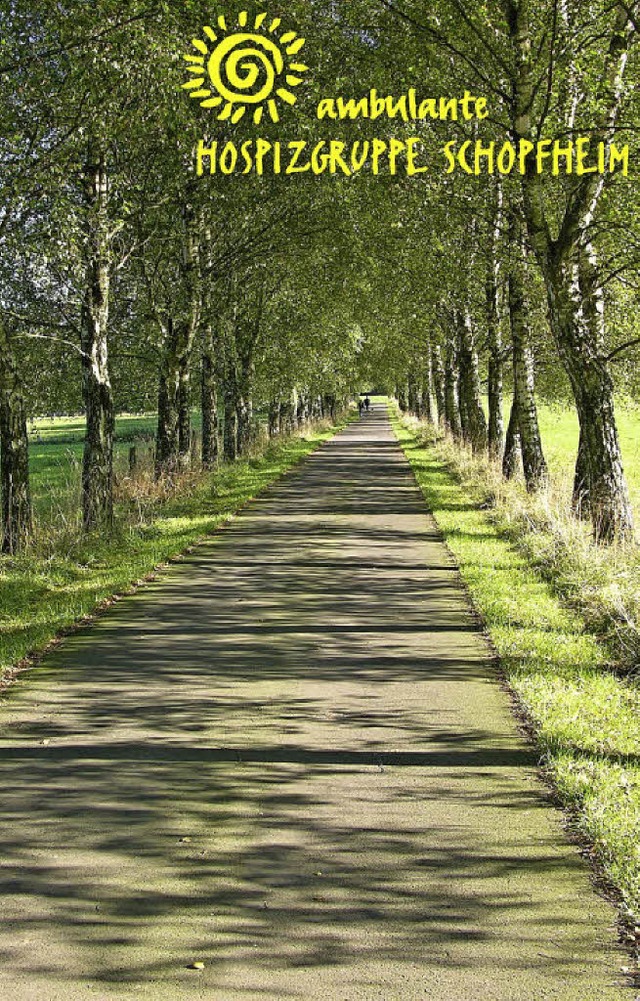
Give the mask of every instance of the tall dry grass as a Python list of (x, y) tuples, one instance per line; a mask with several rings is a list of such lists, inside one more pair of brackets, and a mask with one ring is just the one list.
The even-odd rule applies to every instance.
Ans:
[(607, 546), (594, 544), (589, 525), (575, 518), (571, 509), (572, 468), (552, 473), (548, 487), (533, 495), (527, 493), (522, 476), (507, 482), (502, 475), (500, 463), (485, 456), (474, 456), (470, 448), (460, 444), (434, 427), (407, 417), (407, 423), (418, 435), (422, 443), (432, 445), (440, 458), (462, 483), (476, 502), (485, 509), (487, 518), (536, 569), (563, 599), (580, 612), (587, 628), (605, 643), (613, 667), (625, 673), (640, 673), (640, 546), (630, 544)]

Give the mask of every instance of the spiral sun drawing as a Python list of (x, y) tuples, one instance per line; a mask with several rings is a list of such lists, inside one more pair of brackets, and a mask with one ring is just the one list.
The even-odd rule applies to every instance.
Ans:
[(293, 31), (278, 32), (283, 23), (279, 17), (269, 21), (267, 13), (259, 14), (251, 24), (247, 11), (238, 15), (237, 25), (229, 26), (225, 16), (220, 14), (215, 28), (207, 25), (204, 29), (205, 39), (193, 39), (192, 44), (197, 54), (184, 55), (191, 78), (183, 86), (191, 98), (199, 100), (203, 108), (216, 110), (218, 120), (237, 123), (251, 110), (256, 125), (262, 121), (266, 111), (274, 123), (280, 121), (279, 102), (294, 106), (297, 100), (295, 89), (302, 83), (308, 67), (295, 60), (306, 42)]

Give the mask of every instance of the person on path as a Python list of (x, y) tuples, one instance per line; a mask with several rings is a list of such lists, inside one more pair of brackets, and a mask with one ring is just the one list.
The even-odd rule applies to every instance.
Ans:
[(369, 412), (371, 406), (371, 402), (368, 396), (365, 399), (364, 404), (367, 412)]
[(359, 416), (362, 417), (364, 408), (364, 402), (360, 396), (358, 403)]

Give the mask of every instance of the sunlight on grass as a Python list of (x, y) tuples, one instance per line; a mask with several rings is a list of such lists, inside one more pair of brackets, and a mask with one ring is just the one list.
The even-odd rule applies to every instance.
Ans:
[[(538, 403), (539, 422), (544, 451), (552, 473), (555, 477), (564, 481), (567, 490), (571, 489), (578, 446), (579, 430), (577, 415), (573, 408)], [(616, 407), (616, 418), (619, 438), (625, 472), (636, 516), (640, 522), (640, 413), (640, 407), (621, 403)]]

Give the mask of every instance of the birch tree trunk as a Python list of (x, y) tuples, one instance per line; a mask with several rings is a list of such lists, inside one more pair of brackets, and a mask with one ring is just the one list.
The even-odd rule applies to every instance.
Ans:
[(500, 282), (500, 265), (497, 252), (500, 236), (500, 229), (502, 221), (502, 196), (499, 190), (497, 208), (492, 237), (486, 287), (486, 313), (489, 357), (488, 362), (488, 447), (490, 455), (495, 458), (502, 454), (504, 438), (503, 397), (503, 349), (500, 322), (499, 296)]
[(241, 392), (239, 397), (237, 410), (238, 432), (238, 454), (242, 455), (246, 452), (251, 442), (253, 415), (253, 401), (251, 387), (245, 387)]
[(574, 503), (591, 517), (595, 538), (605, 542), (633, 537), (634, 531), (632, 510), (623, 467), (615, 415), (614, 386), (606, 358), (604, 343), (604, 296), (594, 256), (586, 243), (579, 251), (577, 258), (562, 267), (560, 274), (549, 274), (549, 283), (553, 288), (551, 316), (560, 354), (571, 383), (580, 423), (580, 445), (575, 477)]
[(191, 352), (181, 359), (179, 378), (178, 405), (178, 441), (179, 463), (182, 467), (189, 465), (191, 458), (191, 443), (192, 439), (191, 428), (191, 377), (190, 370)]
[(280, 433), (280, 401), (276, 399), (271, 399), (269, 407), (268, 428), (269, 438), (276, 438)]
[(262, 307), (260, 307), (256, 316), (245, 322), (237, 329), (238, 377), (238, 449), (241, 454), (245, 452), (251, 443), (254, 430), (253, 424), (254, 416), (255, 351), (261, 331)]
[(194, 341), (200, 320), (201, 306), (201, 291), (199, 271), (199, 230), (197, 216), (192, 206), (188, 203), (183, 211), (184, 223), (183, 250), (181, 273), (181, 308), (177, 317), (169, 317), (164, 333), (164, 348), (159, 381), (157, 437), (156, 442), (156, 475), (189, 465), (190, 457), (190, 367)]
[(427, 349), (422, 387), (421, 416), (431, 424), (437, 424), (437, 417), (434, 411), (434, 380), (432, 350), (430, 344)]
[(227, 381), (225, 386), (224, 407), (224, 457), (226, 462), (235, 462), (239, 455), (238, 442), (238, 412), (235, 394)]
[(324, 416), (329, 416), (334, 423), (337, 418), (337, 400), (335, 396), (331, 395), (325, 395), (324, 400), (324, 408), (325, 412)]
[(508, 282), (509, 312), (513, 352), (514, 399), (526, 487), (531, 492), (543, 488), (548, 481), (548, 469), (544, 456), (539, 427), (535, 394), (535, 377), (534, 360), (528, 323), (525, 290), (525, 252), (521, 219), (516, 206), (511, 213), (509, 230), (511, 253)]
[(9, 337), (0, 319), (0, 488), (2, 496), (2, 552), (14, 555), (22, 550), (32, 531), (32, 510), (30, 490), (27, 422), (25, 406), (18, 366)]
[(226, 462), (235, 462), (239, 455), (238, 442), (238, 415), (239, 407), (238, 366), (236, 336), (236, 316), (234, 310), (230, 317), (225, 319), (223, 326), (222, 366), (221, 379), (221, 390), (224, 406), (224, 457)]
[(457, 352), (454, 338), (450, 333), (448, 337), (445, 354), (445, 420), (448, 429), (455, 439), (462, 438), (462, 427), (459, 404), (457, 369)]
[(408, 376), (407, 385), (407, 405), (409, 412), (420, 418), (420, 404), (418, 394), (418, 385), (415, 371), (411, 370)]
[(296, 419), (298, 403), (298, 394), (295, 388), (291, 390), (288, 400), (283, 401), (281, 405), (281, 414), (280, 419), (281, 431), (286, 435), (293, 434), (296, 424)]
[(520, 453), (520, 442), (518, 400), (517, 385), (514, 392), (505, 441), (505, 447), (502, 464), (502, 471), (505, 479), (510, 480), (514, 478), (517, 472)]
[(181, 367), (180, 348), (181, 334), (173, 317), (169, 317), (164, 334), (163, 354), (159, 378), (158, 403), (158, 419), (156, 439), (156, 475), (158, 476), (177, 468), (179, 464), (180, 442), (180, 377)]
[(309, 397), (307, 389), (303, 389), (299, 395), (296, 413), (296, 421), (298, 428), (303, 428), (309, 420), (310, 409), (309, 408)]
[(576, 462), (572, 500), (572, 508), (575, 516), (582, 520), (591, 520), (590, 499), (591, 494), (589, 472), (588, 451), (584, 435), (581, 428), (579, 440), (578, 454)]
[[(558, 228), (558, 236), (553, 238), (548, 218), (543, 180), (530, 156), (523, 179), (524, 205), (528, 231), (545, 283), (551, 327), (561, 360), (569, 377), (580, 422), (582, 447), (581, 468), (577, 475), (582, 501), (590, 511), (595, 539), (605, 542), (634, 538), (633, 516), (622, 462), (615, 415), (614, 389), (604, 349), (605, 332), (604, 299), (600, 271), (590, 236), (605, 185), (605, 176), (593, 172), (576, 180), (567, 191), (566, 206)], [(533, 141), (533, 112), (538, 68), (531, 33), (534, 11), (532, 0), (503, 0), (517, 69), (513, 80), (512, 127), (515, 140)], [(591, 136), (592, 143), (612, 141), (623, 91), (624, 74), (635, 27), (626, 4), (614, 3), (610, 9), (611, 29), (596, 98), (602, 109), (601, 119)]]
[(109, 187), (104, 151), (93, 137), (89, 142), (84, 181), (86, 254), (85, 300), (82, 312), (81, 337), (83, 378), (82, 383), (86, 422), (82, 477), (82, 506), (85, 531), (112, 524), (113, 517), (113, 445), (115, 418), (108, 355), (108, 336), (110, 277), (109, 219), (108, 210)]
[(200, 257), (205, 269), (201, 274), (201, 319), (202, 341), (201, 370), (201, 397), (202, 437), (201, 460), (203, 468), (209, 470), (218, 467), (220, 450), (220, 425), (218, 385), (221, 365), (221, 349), (220, 318), (218, 314), (219, 303), (214, 301), (214, 291), (218, 297), (221, 291), (215, 287), (212, 278), (213, 266), (212, 231), (209, 225), (203, 227)]
[(201, 406), (202, 410), (202, 464), (204, 468), (211, 469), (217, 467), (219, 456), (219, 425), (218, 402), (217, 369), (217, 356), (213, 324), (208, 324), (204, 332), (202, 359)]
[(446, 388), (445, 371), (442, 356), (442, 351), (440, 345), (434, 345), (432, 352), (434, 387), (437, 410), (437, 423), (443, 425), (446, 420)]
[(471, 445), (474, 453), (479, 453), (487, 449), (487, 424), (481, 401), (478, 353), (475, 342), (475, 334), (470, 313), (466, 310), (458, 314), (459, 344), (460, 398), (460, 411), (464, 418), (463, 429), (464, 435)]

